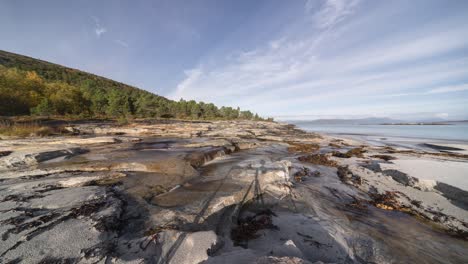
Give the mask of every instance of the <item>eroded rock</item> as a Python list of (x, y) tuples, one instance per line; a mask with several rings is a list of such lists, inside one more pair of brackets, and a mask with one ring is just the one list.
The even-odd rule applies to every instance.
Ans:
[[(2, 238), (0, 245), (0, 262), (62, 262), (93, 263), (97, 262), (130, 263), (355, 263), (369, 262), (380, 263), (407, 262), (415, 257), (429, 263), (433, 259), (416, 235), (406, 236), (407, 232), (415, 229), (431, 236), (431, 253), (455, 263), (468, 261), (462, 254), (467, 248), (449, 236), (443, 236), (410, 216), (416, 215), (448, 229), (462, 237), (467, 228), (464, 193), (435, 182), (417, 181), (408, 176), (382, 171), (379, 165), (390, 160), (384, 152), (391, 151), (393, 156), (401, 155), (400, 150), (365, 147), (366, 156), (358, 143), (309, 134), (285, 124), (267, 122), (225, 121), (202, 122), (154, 121), (118, 126), (110, 124), (76, 124), (70, 128), (76, 135), (85, 134), (89, 136), (9, 140), (0, 143), (10, 153), (0, 156), (0, 163), (4, 170), (0, 172), (0, 231)], [(350, 149), (349, 158), (332, 157), (332, 150)], [(5, 161), (16, 158), (15, 166), (7, 168)]]

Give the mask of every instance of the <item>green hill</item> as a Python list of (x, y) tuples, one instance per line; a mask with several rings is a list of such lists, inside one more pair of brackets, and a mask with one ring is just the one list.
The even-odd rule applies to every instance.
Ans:
[(164, 118), (199, 119), (261, 119), (249, 111), (242, 111), (238, 108), (225, 107), (217, 108), (215, 104), (183, 100), (176, 102), (141, 89), (92, 74), (44, 61), (0, 50), (0, 116), (34, 115), (47, 116), (112, 117), (141, 117)]

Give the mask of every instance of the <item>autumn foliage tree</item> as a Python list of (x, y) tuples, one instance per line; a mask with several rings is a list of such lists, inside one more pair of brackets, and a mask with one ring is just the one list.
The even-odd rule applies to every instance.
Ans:
[(146, 91), (91, 74), (8, 52), (0, 51), (0, 116), (34, 115), (47, 116), (109, 117), (114, 118), (126, 118), (130, 117), (151, 118), (204, 119), (245, 119), (262, 120), (259, 116), (248, 111), (242, 111), (238, 108), (226, 107), (219, 108), (211, 103), (197, 102), (193, 100), (187, 101), (182, 99), (178, 101), (173, 101)]

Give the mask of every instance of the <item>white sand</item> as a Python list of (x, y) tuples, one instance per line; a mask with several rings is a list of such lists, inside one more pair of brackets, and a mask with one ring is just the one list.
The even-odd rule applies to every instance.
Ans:
[(468, 190), (468, 162), (447, 161), (431, 159), (421, 159), (400, 159), (392, 161), (393, 164), (381, 164), (382, 169), (395, 169), (417, 178), (425, 180), (434, 180), (448, 184), (464, 190)]

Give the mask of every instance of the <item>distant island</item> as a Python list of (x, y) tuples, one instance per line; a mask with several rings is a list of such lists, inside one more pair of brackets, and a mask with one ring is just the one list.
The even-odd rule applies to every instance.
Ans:
[(384, 123), (380, 125), (383, 125), (422, 125), (444, 125), (455, 125), (461, 123), (468, 123), (468, 121), (466, 120), (461, 120), (459, 121), (453, 121), (435, 122), (408, 122), (390, 123)]
[(403, 125), (401, 126), (408, 125), (455, 125), (447, 122), (409, 122), (407, 123), (384, 123), (380, 125)]
[(290, 122), (297, 123), (319, 124), (322, 125), (379, 125), (385, 123), (398, 123), (403, 122), (405, 121), (388, 118), (380, 118), (374, 117), (372, 118), (348, 119), (327, 119), (305, 120), (298, 120), (292, 121)]

